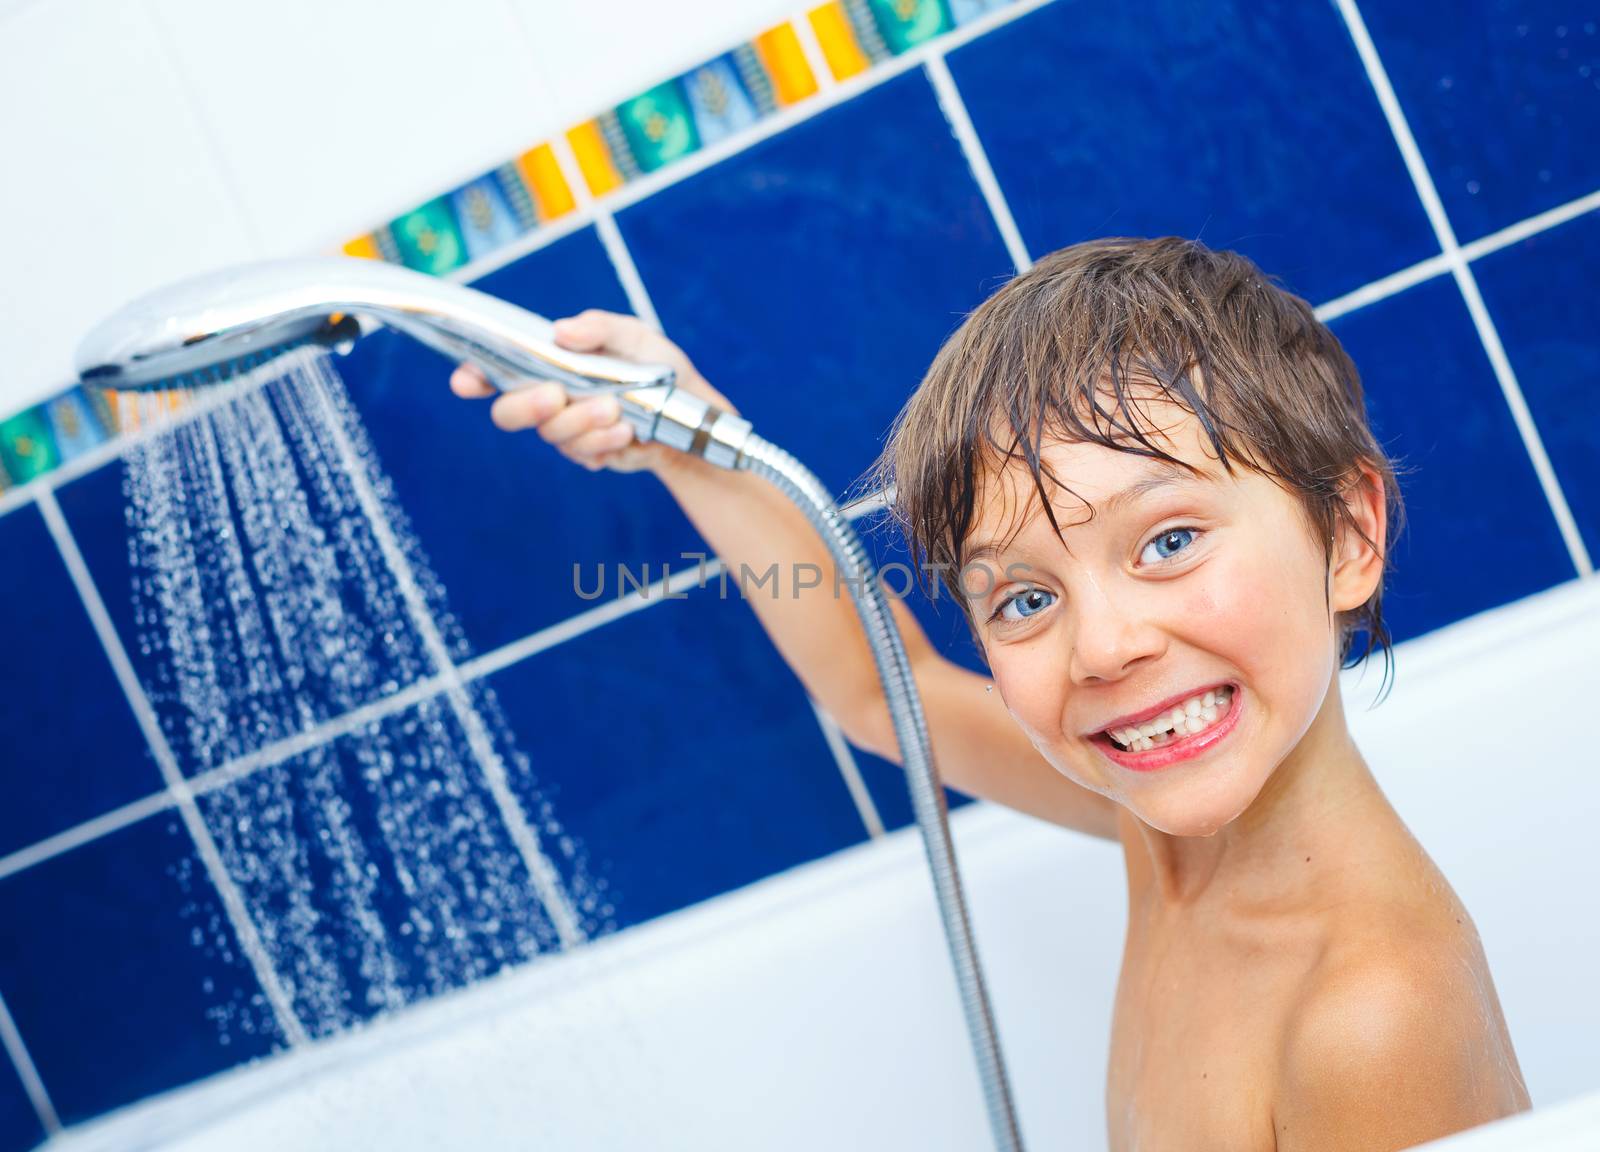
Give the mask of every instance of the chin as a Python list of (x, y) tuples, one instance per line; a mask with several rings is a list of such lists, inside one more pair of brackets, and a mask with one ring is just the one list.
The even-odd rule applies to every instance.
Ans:
[(1211, 812), (1197, 812), (1191, 809), (1174, 813), (1163, 811), (1153, 812), (1146, 806), (1130, 806), (1129, 811), (1140, 821), (1159, 832), (1178, 837), (1211, 837), (1239, 814), (1234, 813), (1224, 816)]
[(1139, 789), (1137, 794), (1124, 794), (1116, 797), (1135, 817), (1156, 830), (1173, 836), (1192, 837), (1207, 837), (1215, 834), (1241, 815), (1255, 799), (1267, 780), (1263, 777), (1249, 779), (1201, 778), (1181, 782), (1154, 780)]

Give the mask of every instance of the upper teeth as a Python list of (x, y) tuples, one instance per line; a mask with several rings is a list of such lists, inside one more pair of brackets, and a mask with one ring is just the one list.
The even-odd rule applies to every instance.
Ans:
[(1231, 685), (1191, 696), (1159, 716), (1135, 726), (1108, 729), (1107, 733), (1124, 747), (1134, 751), (1140, 751), (1154, 746), (1158, 738), (1170, 732), (1180, 737), (1201, 732), (1227, 711), (1233, 692)]

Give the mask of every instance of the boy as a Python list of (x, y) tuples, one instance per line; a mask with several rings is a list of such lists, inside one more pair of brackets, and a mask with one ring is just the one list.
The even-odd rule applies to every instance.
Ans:
[[(1345, 726), (1338, 673), (1358, 632), (1386, 648), (1381, 582), (1398, 495), (1393, 469), (1368, 428), (1358, 373), (1306, 303), (1273, 286), (1246, 258), (1181, 240), (1111, 240), (1079, 245), (1048, 256), (986, 301), (949, 340), (898, 419), (876, 473), (919, 561), (937, 569), (966, 616), (993, 676), (989, 682), (939, 657), (903, 606), (894, 604), (923, 697), (937, 764), (951, 786), (1123, 845), (1129, 886), (1128, 931), (1114, 1017), (1107, 1094), (1112, 1149), (1372, 1150), (1405, 1148), (1530, 1106), (1477, 934), (1463, 906), (1382, 795)], [(633, 439), (609, 397), (571, 403), (549, 384), (499, 397), (492, 416), (505, 429), (531, 428), (585, 467), (654, 471), (728, 566), (831, 564), (799, 513), (764, 483)], [(821, 589), (749, 602), (792, 669), (859, 747), (896, 758), (886, 707), (852, 605)], [(674, 364), (684, 385), (729, 407), (667, 340), (632, 319), (588, 312), (557, 327), (566, 347)], [(490, 394), (481, 377), (463, 368), (452, 382), (462, 396)]]

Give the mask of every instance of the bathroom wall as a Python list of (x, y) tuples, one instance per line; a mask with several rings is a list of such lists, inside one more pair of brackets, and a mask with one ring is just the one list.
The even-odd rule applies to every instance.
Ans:
[[(0, 823), (0, 1149), (29, 1146), (46, 1133), (284, 1048), (281, 1034), (218, 1029), (218, 1008), (260, 1000), (262, 979), (211, 890), (221, 884), (177, 815), (130, 630), (117, 412), (67, 386), (72, 343), (88, 321), (140, 290), (186, 272), (256, 257), (346, 249), (447, 274), (552, 315), (592, 305), (652, 315), (751, 417), (842, 491), (869, 462), (883, 430), (958, 317), (1032, 257), (1090, 235), (1176, 233), (1243, 250), (1320, 307), (1363, 370), (1380, 438), (1407, 463), (1409, 520), (1386, 605), (1403, 641), (1592, 576), (1600, 544), (1600, 393), (1591, 321), (1600, 289), (1600, 30), (1580, 4), (1152, 4), (1134, 14), (1084, 3), (829, 5), (810, 13), (762, 5), (553, 6), (531, 3), (282, 5), (243, 11), (176, 1), (15, 0), (0, 7), (0, 214), (12, 224), (0, 286), (0, 470), (0, 626), (8, 644)], [(341, 362), (351, 393), (476, 655), (465, 669), (494, 689), (561, 815), (612, 889), (622, 930), (869, 840), (910, 820), (896, 770), (839, 746), (743, 607), (700, 588), (684, 599), (581, 600), (572, 587), (573, 563), (692, 568), (698, 538), (649, 479), (575, 472), (535, 440), (504, 437), (442, 389), (447, 364), (381, 335)], [(946, 652), (974, 662), (951, 613), (923, 613)], [(195, 905), (214, 910), (205, 948), (191, 943)], [(684, 694), (717, 724), (684, 723)], [(1592, 793), (1565, 797), (1566, 810), (1600, 807)], [(625, 726), (608, 702), (625, 691), (632, 706)]]

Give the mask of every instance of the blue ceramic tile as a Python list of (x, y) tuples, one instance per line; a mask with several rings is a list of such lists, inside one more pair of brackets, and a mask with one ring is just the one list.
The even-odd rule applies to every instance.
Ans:
[(1600, 382), (1600, 347), (1594, 339), (1594, 318), (1600, 309), (1600, 214), (1592, 213), (1564, 226), (1533, 237), (1473, 264), (1477, 279), (1566, 498), (1592, 557), (1600, 557)]
[[(325, 1035), (485, 977), (557, 946), (558, 939), (488, 790), (483, 773), (446, 701), (437, 697), (282, 764), (259, 771), (200, 800), (225, 865), (261, 922), (267, 953), (288, 987), (298, 1017), (313, 1036)], [(545, 847), (579, 903), (585, 894), (575, 882), (572, 844), (563, 853), (559, 829), (546, 827)]]
[(0, 989), (62, 1122), (70, 1124), (264, 1054), (277, 1044), (276, 1028), (184, 828), (174, 815), (162, 813), (0, 881), (0, 918), (11, 940), (27, 944), (0, 949)]
[(1331, 326), (1362, 372), (1373, 428), (1388, 452), (1414, 471), (1400, 480), (1410, 522), (1393, 549), (1394, 566), (1385, 592), (1384, 611), (1396, 640), (1403, 640), (1566, 581), (1576, 575), (1505, 401), (1454, 281), (1443, 276), (1335, 321)]
[(593, 307), (624, 313), (632, 311), (605, 252), (592, 227), (576, 232), (473, 281), (471, 286), (553, 319)]
[(1298, 293), (1320, 303), (1438, 251), (1428, 224), (1350, 39), (1331, 3), (1194, 4), (1188, 0), (1160, 0), (1142, 5), (1051, 4), (950, 54), (950, 68), (1025, 239), (1034, 255), (1099, 236), (1180, 235), (1244, 252)]
[(1585, 0), (1536, 0), (1512, 3), (1501, 0), (1455, 0), (1446, 4), (1366, 4), (1362, 12), (1459, 240), (1465, 242), (1600, 188), (1600, 155), (1593, 144), (1600, 135), (1600, 10)]
[(747, 884), (864, 839), (865, 831), (802, 691), (731, 584), (725, 601), (714, 581), (682, 601), (659, 603), (508, 668), (491, 678), (491, 686), (528, 755), (533, 776), (565, 827), (584, 841), (596, 881), (606, 886), (619, 925), (634, 924)]
[[(246, 561), (233, 541), (249, 539), (238, 490), (228, 491), (226, 512), (191, 531), (195, 562), (186, 569), (197, 581), (213, 656), (205, 665), (217, 671), (227, 715), (221, 720), (212, 695), (188, 699), (154, 590), (158, 575), (150, 564), (131, 560), (132, 493), (139, 466), (123, 459), (71, 483), (59, 492), (61, 505), (121, 639), (183, 770), (193, 775), (398, 690), (432, 671), (433, 665), (399, 595), (398, 584), (380, 557), (370, 523), (356, 506), (347, 468), (334, 461), (329, 488), (314, 482), (309, 471), (318, 457), (301, 443), (308, 424), (288, 408), (289, 382), (268, 383), (259, 395), (271, 405), (279, 432), (260, 439), (292, 445), (295, 502), (276, 495), (257, 499), (260, 522), (276, 520), (303, 528), (305, 538), (320, 539), (305, 554), (331, 560), (333, 575), (313, 642), (307, 630), (292, 633), (283, 621), (309, 622), (275, 609), (268, 569), (254, 552)], [(306, 562), (296, 561), (287, 578), (308, 587)], [(254, 648), (256, 635), (272, 659), (241, 655)], [(231, 484), (239, 469), (222, 467)], [(198, 506), (195, 484), (184, 489)]]
[(44, 1141), (44, 1130), (13, 1065), (8, 1061), (0, 1061), (0, 1152), (24, 1152)]
[[(646, 474), (589, 473), (566, 460), (534, 433), (508, 435), (491, 425), (487, 402), (470, 404), (454, 398), (446, 387), (451, 364), (402, 336), (384, 333), (366, 339), (339, 364), (382, 463), (473, 648), (485, 652), (590, 607), (573, 592), (573, 564), (623, 560), (634, 566), (682, 565), (679, 554), (700, 541), (659, 483)], [(583, 231), (482, 278), (477, 287), (552, 317), (594, 306), (625, 312), (628, 306), (593, 231)]]
[(131, 711), (57, 549), (36, 507), (29, 504), (0, 520), (0, 635), (6, 638), (5, 690), (0, 693), (0, 730), (7, 746), (0, 775), (7, 797), (0, 807), (0, 856), (159, 790), (163, 784)]
[(1011, 272), (1010, 261), (925, 76), (913, 71), (655, 194), (618, 215), (618, 223), (667, 332), (763, 435), (793, 452), (837, 492), (857, 479), (879, 450), (883, 434), (944, 340), (964, 315)]

